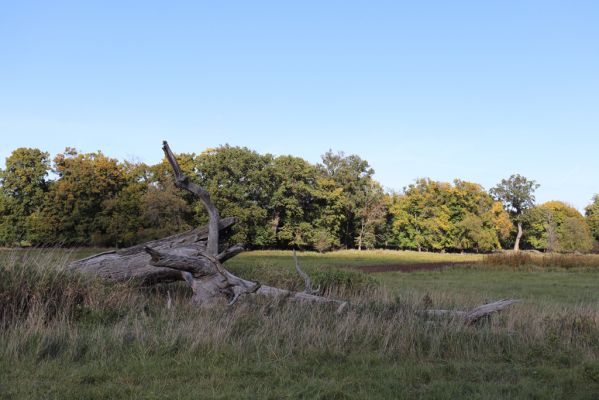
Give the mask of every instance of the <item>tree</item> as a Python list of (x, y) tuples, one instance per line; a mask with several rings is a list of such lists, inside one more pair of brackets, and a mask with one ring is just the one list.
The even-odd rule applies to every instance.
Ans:
[(404, 193), (393, 197), (389, 210), (392, 226), (392, 242), (400, 248), (461, 251), (465, 250), (488, 251), (500, 248), (500, 243), (510, 231), (511, 223), (507, 214), (480, 185), (456, 179), (452, 184), (424, 179), (420, 179), (413, 184), (404, 189)]
[(33, 214), (38, 212), (42, 206), (50, 184), (46, 178), (50, 167), (49, 154), (38, 149), (28, 148), (17, 148), (6, 160), (6, 168), (0, 172), (0, 243), (11, 244), (17, 244), (29, 241), (27, 225), (28, 218)]
[(126, 162), (122, 164), (122, 169), (125, 180), (124, 186), (115, 195), (104, 200), (102, 204), (102, 209), (96, 219), (99, 229), (105, 232), (106, 243), (116, 247), (129, 246), (135, 244), (140, 238), (140, 231), (147, 222), (143, 217), (142, 204), (143, 197), (146, 192), (149, 185), (150, 167), (142, 163), (136, 163)]
[(345, 156), (343, 152), (334, 153), (330, 150), (322, 156), (322, 163), (320, 167), (325, 176), (333, 180), (342, 190), (343, 212), (343, 225), (340, 240), (343, 245), (348, 248), (355, 247), (357, 241), (363, 239), (360, 230), (366, 220), (365, 216), (369, 213), (368, 208), (372, 208), (373, 200), (380, 197), (375, 193), (370, 192), (379, 190), (373, 180), (374, 171), (367, 162), (356, 155)]
[(364, 187), (361, 191), (359, 191), (357, 196), (359, 207), (356, 215), (359, 221), (358, 230), (356, 240), (359, 251), (363, 248), (371, 248), (375, 247), (377, 241), (376, 234), (376, 229), (384, 223), (384, 218), (386, 214), (386, 204), (384, 192), (379, 183), (372, 180), (369, 186)]
[(540, 250), (564, 252), (587, 252), (593, 247), (593, 240), (590, 229), (582, 215), (574, 208), (560, 201), (550, 201), (528, 210), (525, 214), (524, 219), (527, 229), (526, 242), (536, 249)]
[(273, 160), (272, 170), (273, 184), (273, 192), (268, 207), (268, 212), (271, 216), (271, 228), (278, 242), (284, 246), (306, 246), (313, 243), (315, 227), (313, 223), (318, 212), (319, 192), (317, 187), (319, 171), (303, 159), (291, 156), (280, 156)]
[(592, 203), (585, 208), (585, 214), (587, 222), (591, 230), (593, 236), (596, 241), (599, 241), (599, 194), (593, 195)]
[(53, 172), (59, 177), (52, 185), (43, 209), (43, 219), (47, 220), (49, 225), (46, 229), (51, 235), (52, 242), (70, 245), (75, 244), (92, 244), (103, 245), (112, 244), (107, 236), (105, 221), (102, 217), (103, 206), (105, 201), (116, 197), (126, 184), (126, 178), (121, 164), (115, 159), (109, 158), (100, 152), (80, 154), (75, 149), (67, 148), (64, 153), (55, 156)]
[(449, 184), (428, 179), (420, 179), (404, 189), (403, 194), (397, 196), (392, 203), (389, 210), (393, 217), (393, 232), (397, 243), (400, 248), (419, 250), (442, 250), (450, 247), (450, 217), (447, 203), (442, 197), (442, 193), (448, 192)]
[[(271, 234), (276, 217), (274, 211), (269, 208), (276, 183), (273, 173), (273, 156), (269, 154), (263, 155), (244, 147), (235, 147), (226, 145), (213, 149), (208, 149), (193, 159), (192, 179), (206, 189), (223, 216), (235, 217), (237, 221), (234, 228), (233, 241), (264, 246), (276, 244), (276, 238)], [(200, 223), (206, 222), (208, 218), (201, 203), (195, 200), (194, 209)]]
[(499, 184), (490, 190), (490, 194), (495, 197), (498, 201), (501, 201), (506, 209), (511, 215), (514, 222), (517, 226), (517, 234), (513, 250), (518, 251), (520, 247), (520, 241), (523, 235), (522, 222), (522, 217), (524, 212), (534, 206), (535, 199), (534, 192), (541, 186), (534, 181), (517, 174), (511, 176), (507, 179), (503, 179)]
[(321, 252), (340, 247), (341, 243), (340, 239), (342, 226), (345, 220), (344, 207), (343, 189), (337, 186), (334, 180), (322, 174), (317, 177), (315, 198), (317, 199), (316, 206), (317, 212), (314, 218), (313, 224), (315, 228), (312, 245), (316, 250)]

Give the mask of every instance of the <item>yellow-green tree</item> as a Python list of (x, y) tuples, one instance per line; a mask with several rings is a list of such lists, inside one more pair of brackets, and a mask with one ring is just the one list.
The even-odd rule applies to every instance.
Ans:
[(520, 247), (520, 243), (523, 233), (523, 216), (526, 210), (534, 207), (535, 199), (534, 193), (540, 186), (536, 182), (518, 174), (513, 174), (508, 179), (504, 179), (498, 184), (490, 190), (490, 194), (497, 200), (501, 202), (509, 213), (513, 221), (517, 228), (517, 233), (514, 244), (514, 250), (518, 251)]
[(33, 215), (37, 214), (43, 205), (49, 186), (47, 178), (50, 167), (49, 154), (38, 149), (30, 148), (17, 148), (6, 160), (6, 166), (4, 170), (0, 170), (0, 243), (7, 245), (27, 243), (31, 241), (28, 228), (28, 219)]
[(31, 227), (34, 232), (43, 232), (47, 237), (38, 236), (39, 241), (60, 243), (69, 245), (74, 244), (90, 244), (106, 245), (111, 244), (107, 239), (105, 228), (101, 215), (105, 200), (116, 197), (126, 184), (126, 177), (123, 169), (117, 160), (106, 156), (99, 151), (94, 153), (78, 153), (74, 148), (68, 148), (62, 153), (57, 155), (54, 159), (53, 172), (59, 177), (51, 184), (41, 217), (36, 215), (36, 221), (46, 221), (40, 226)]
[(585, 212), (587, 223), (589, 226), (595, 240), (599, 242), (599, 195), (593, 195), (592, 203), (585, 208)]
[(413, 184), (404, 189), (404, 193), (394, 196), (389, 207), (391, 218), (391, 242), (401, 248), (423, 250), (464, 250), (487, 251), (500, 248), (500, 240), (504, 240), (511, 230), (511, 223), (507, 214), (502, 208), (480, 185), (455, 179), (453, 184), (425, 179), (420, 179)]
[(581, 213), (574, 208), (560, 201), (549, 201), (534, 208), (528, 211), (525, 219), (528, 227), (526, 241), (534, 248), (540, 250), (564, 252), (575, 252), (573, 251), (585, 252), (589, 251), (593, 245), (593, 241), (590, 229)]
[(374, 171), (367, 161), (356, 155), (346, 155), (342, 152), (335, 153), (330, 150), (322, 156), (320, 168), (325, 176), (335, 182), (336, 186), (342, 189), (341, 196), (342, 207), (341, 212), (341, 217), (343, 221), (339, 234), (341, 244), (347, 248), (352, 248), (373, 245), (376, 239), (374, 232), (378, 221), (383, 222), (381, 215), (380, 208), (384, 204), (382, 191), (379, 184), (373, 180)]

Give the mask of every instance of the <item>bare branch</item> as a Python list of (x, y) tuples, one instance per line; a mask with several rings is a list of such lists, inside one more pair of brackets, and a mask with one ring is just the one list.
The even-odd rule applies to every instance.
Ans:
[(243, 245), (241, 244), (237, 244), (233, 246), (218, 254), (217, 258), (219, 262), (223, 263), (229, 259), (244, 251), (245, 250)]
[(264, 285), (255, 293), (271, 297), (280, 297), (307, 303), (333, 304), (337, 306), (337, 312), (340, 313), (350, 304), (346, 301), (333, 299), (321, 296), (314, 295), (302, 292), (296, 292), (284, 289)]
[(451, 317), (463, 320), (466, 325), (472, 325), (482, 318), (496, 312), (498, 312), (514, 304), (521, 302), (521, 300), (511, 299), (503, 299), (490, 303), (484, 304), (468, 311), (456, 310), (445, 310), (441, 309), (435, 310), (425, 310), (420, 313), (434, 317)]
[(191, 273), (195, 277), (211, 275), (215, 274), (219, 272), (212, 264), (211, 260), (201, 254), (196, 257), (183, 256), (161, 252), (146, 246), (145, 250), (151, 257), (150, 264), (155, 267), (163, 267)]
[(199, 198), (203, 204), (209, 216), (209, 224), (207, 249), (208, 253), (214, 256), (218, 255), (219, 231), (218, 227), (220, 218), (217, 210), (211, 200), (208, 192), (200, 186), (190, 181), (189, 177), (183, 173), (178, 163), (167, 142), (168, 141), (163, 141), (163, 150), (168, 161), (173, 169), (177, 186), (184, 189), (188, 190)]
[(473, 324), (483, 317), (502, 310), (514, 304), (521, 302), (521, 300), (513, 299), (503, 299), (497, 301), (479, 306), (467, 312), (465, 317), (467, 324)]
[(301, 270), (295, 249), (293, 251), (293, 257), (295, 265), (295, 268), (299, 275), (304, 279), (305, 283), (305, 288), (304, 293), (314, 295), (320, 292), (320, 284), (317, 289), (313, 289), (311, 283), (310, 277), (303, 271)]

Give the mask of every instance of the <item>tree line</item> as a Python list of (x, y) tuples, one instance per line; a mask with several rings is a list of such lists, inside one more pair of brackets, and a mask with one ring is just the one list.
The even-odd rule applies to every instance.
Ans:
[[(468, 251), (487, 252), (503, 248), (520, 247), (545, 251), (584, 252), (592, 250), (599, 238), (599, 196), (595, 196), (583, 215), (567, 204), (555, 200), (536, 206), (533, 192), (539, 187), (535, 182), (519, 175), (513, 175), (488, 191), (478, 184), (457, 179), (449, 183), (420, 178), (400, 192), (387, 192), (374, 178), (374, 171), (367, 161), (358, 156), (327, 151), (319, 164), (312, 164), (299, 157), (260, 154), (247, 148), (226, 145), (199, 153), (178, 154), (178, 158), (183, 171), (208, 190), (221, 215), (237, 217), (233, 239), (255, 248), (307, 248), (322, 251), (341, 248), (381, 248), (435, 251)], [(187, 194), (176, 188), (166, 159), (156, 165), (116, 160), (100, 152), (82, 153), (70, 147), (50, 160), (49, 153), (34, 148), (18, 148), (6, 160), (5, 169), (0, 170), (0, 246), (53, 245), (76, 246), (84, 245), (123, 247), (172, 234), (205, 223), (207, 218), (201, 205)]]

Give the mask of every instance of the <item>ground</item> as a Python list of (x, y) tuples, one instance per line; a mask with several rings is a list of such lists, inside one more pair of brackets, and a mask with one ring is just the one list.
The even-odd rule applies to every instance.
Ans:
[[(599, 268), (554, 269), (495, 267), (485, 266), (481, 255), (378, 251), (365, 252), (347, 251), (326, 254), (299, 253), (301, 266), (321, 283), (349, 282), (355, 289), (380, 283), (356, 296), (354, 309), (343, 315), (334, 315), (330, 310), (299, 307), (287, 304), (274, 308), (269, 304), (206, 312), (191, 309), (184, 304), (184, 291), (173, 290), (181, 296), (175, 309), (165, 310), (162, 292), (154, 293), (134, 310), (121, 313), (102, 308), (92, 308), (81, 315), (42, 327), (32, 322), (3, 330), (0, 339), (0, 398), (14, 399), (29, 398), (178, 398), (259, 398), (352, 399), (375, 398), (482, 398), (570, 398), (593, 399), (599, 397)], [(276, 283), (302, 286), (292, 274), (293, 264), (290, 251), (262, 251), (243, 254), (226, 263), (235, 273)], [(427, 306), (465, 309), (483, 302), (508, 297), (523, 299), (523, 303), (472, 328), (450, 321), (429, 321), (417, 316), (413, 310)], [(400, 266), (413, 272), (379, 272), (366, 275), (331, 271), (386, 269), (381, 266)], [(68, 255), (71, 259), (93, 250)], [(54, 254), (51, 259), (61, 259), (64, 253)], [(370, 295), (377, 300), (372, 304), (367, 301)]]

